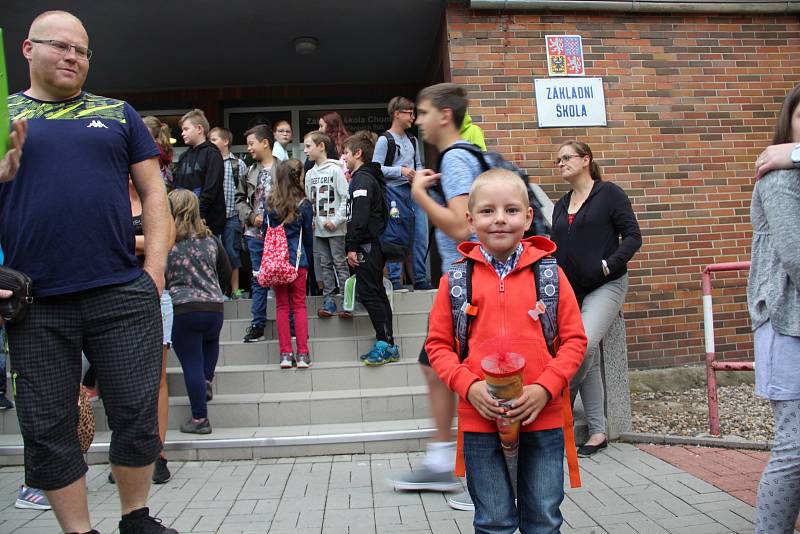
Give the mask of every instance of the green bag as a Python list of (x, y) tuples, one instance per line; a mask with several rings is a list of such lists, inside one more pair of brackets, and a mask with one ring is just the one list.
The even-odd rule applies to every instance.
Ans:
[(3, 43), (3, 31), (0, 27), (0, 159), (4, 157), (8, 149), (9, 136), (10, 132), (10, 121), (8, 107), (8, 81)]
[(342, 306), (343, 310), (350, 312), (353, 312), (355, 306), (356, 296), (356, 275), (352, 275), (345, 281), (344, 288), (344, 296)]

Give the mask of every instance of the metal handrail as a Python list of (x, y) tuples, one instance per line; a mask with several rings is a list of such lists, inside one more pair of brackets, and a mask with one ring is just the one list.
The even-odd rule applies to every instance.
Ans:
[(711, 276), (711, 272), (719, 272), (749, 270), (750, 261), (742, 261), (734, 262), (711, 264), (705, 267), (702, 273), (703, 304), (707, 378), (707, 388), (710, 434), (717, 437), (721, 436), (718, 403), (716, 372), (721, 370), (728, 371), (742, 371), (754, 369), (754, 362), (750, 361), (744, 362), (720, 362), (716, 361), (716, 356), (714, 340), (713, 310)]

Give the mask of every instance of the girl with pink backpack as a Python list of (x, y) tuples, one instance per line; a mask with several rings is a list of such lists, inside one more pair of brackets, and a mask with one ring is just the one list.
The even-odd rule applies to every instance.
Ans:
[[(278, 164), (271, 191), (266, 201), (265, 226), (265, 243), (258, 283), (272, 287), (276, 302), (276, 322), (278, 334), (281, 369), (288, 369), (295, 366), (299, 369), (307, 368), (312, 364), (308, 346), (308, 325), (306, 301), (306, 279), (313, 252), (313, 209), (305, 194), (303, 165), (298, 159), (290, 159)], [(292, 349), (290, 320), (290, 311), (294, 318), (294, 326), (297, 349), (296, 356)]]

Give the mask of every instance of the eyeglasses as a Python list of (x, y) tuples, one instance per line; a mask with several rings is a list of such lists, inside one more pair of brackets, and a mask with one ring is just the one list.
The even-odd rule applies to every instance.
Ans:
[(291, 134), (292, 132), (292, 130), (288, 129), (278, 129), (277, 128), (276, 133), (287, 134)]
[(571, 159), (577, 157), (584, 157), (578, 154), (568, 154), (557, 158), (556, 159), (553, 163), (557, 166), (562, 163), (566, 163)]
[(30, 38), (29, 41), (39, 44), (45, 44), (57, 50), (63, 55), (68, 54), (70, 49), (75, 49), (75, 56), (79, 59), (87, 61), (91, 59), (93, 51), (87, 47), (71, 44), (56, 40), (43, 40)]
[(401, 110), (398, 112), (403, 113), (408, 113), (412, 118), (416, 116), (416, 115), (415, 111), (411, 110)]

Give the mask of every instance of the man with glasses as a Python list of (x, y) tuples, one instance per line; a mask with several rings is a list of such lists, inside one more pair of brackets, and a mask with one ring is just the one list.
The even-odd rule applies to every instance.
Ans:
[[(62, 529), (68, 533), (93, 533), (87, 503), (86, 466), (77, 440), (77, 409), (82, 349), (96, 370), (112, 435), (109, 457), (121, 500), (120, 534), (177, 533), (150, 516), (146, 503), (155, 461), (161, 448), (157, 425), (156, 406), (161, 370), (161, 320), (158, 296), (163, 289), (171, 217), (158, 164), (159, 151), (137, 112), (125, 102), (93, 95), (82, 90), (92, 56), (88, 36), (80, 20), (65, 11), (50, 11), (37, 16), (21, 49), (29, 64), (30, 88), (8, 98), (9, 111), (15, 127), (14, 149), (0, 163), (0, 222), (7, 265), (32, 277), (34, 298), (24, 319), (7, 324), (19, 422), (25, 445), (25, 484), (44, 489)], [(141, 199), (146, 243), (144, 267), (140, 268), (134, 253), (134, 237), (128, 193), (129, 175)]]
[[(407, 187), (409, 199), (411, 195), (410, 185), (416, 171), (422, 169), (421, 152), (418, 141), (414, 136), (407, 133), (414, 123), (415, 117), (414, 102), (402, 96), (396, 96), (390, 100), (387, 111), (392, 121), (390, 128), (379, 137), (374, 150), (372, 161), (380, 164), (388, 185), (395, 185)], [(428, 219), (425, 211), (412, 201), (415, 219), (414, 228), (414, 239), (411, 255), (414, 288), (420, 290), (432, 289), (427, 272), (426, 254), (428, 243)], [(401, 280), (401, 270), (402, 262), (390, 262), (386, 265), (394, 290), (403, 288)]]

